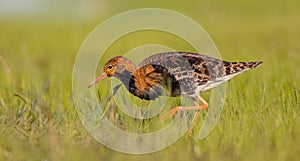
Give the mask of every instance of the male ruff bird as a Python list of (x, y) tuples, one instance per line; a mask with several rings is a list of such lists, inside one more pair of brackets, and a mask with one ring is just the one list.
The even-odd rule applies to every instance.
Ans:
[[(148, 100), (153, 100), (162, 95), (168, 94), (166, 95), (173, 97), (178, 97), (180, 96), (192, 98), (194, 102), (194, 106), (177, 106), (172, 109), (165, 118), (175, 116), (178, 112), (186, 110), (195, 110), (195, 113), (189, 129), (191, 131), (195, 123), (199, 111), (208, 108), (208, 104), (199, 94), (200, 92), (209, 90), (229, 80), (239, 74), (250, 69), (252, 69), (262, 64), (262, 61), (246, 62), (231, 62), (225, 61), (199, 54), (187, 52), (165, 52), (152, 55), (144, 60), (136, 67), (132, 61), (122, 56), (117, 56), (111, 59), (105, 64), (103, 73), (92, 82), (88, 87), (95, 85), (98, 82), (107, 77), (114, 77), (118, 79), (122, 82), (129, 92), (141, 99)], [(200, 100), (201, 105), (198, 104)]]

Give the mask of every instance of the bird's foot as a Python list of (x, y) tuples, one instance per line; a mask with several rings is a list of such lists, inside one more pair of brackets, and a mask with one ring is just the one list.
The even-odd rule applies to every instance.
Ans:
[(175, 108), (171, 109), (172, 110), (163, 117), (163, 121), (165, 121), (170, 118), (172, 118), (180, 111), (180, 107), (173, 107)]

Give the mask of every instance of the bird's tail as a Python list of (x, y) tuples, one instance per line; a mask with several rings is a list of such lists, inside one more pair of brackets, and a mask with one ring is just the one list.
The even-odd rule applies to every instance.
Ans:
[(262, 64), (264, 62), (260, 61), (256, 61), (254, 62), (248, 62), (244, 63), (246, 67), (251, 69), (256, 67)]
[(263, 63), (262, 61), (256, 61), (252, 62), (225, 62), (224, 65), (224, 70), (226, 75), (234, 74), (235, 73), (239, 73), (247, 70), (252, 69), (259, 66), (259, 65)]

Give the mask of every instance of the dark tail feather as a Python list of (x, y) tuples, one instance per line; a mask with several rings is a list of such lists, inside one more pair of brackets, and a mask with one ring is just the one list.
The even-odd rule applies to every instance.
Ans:
[(256, 67), (263, 63), (262, 61), (257, 61), (253, 62), (246, 62), (245, 65), (246, 67), (251, 69)]
[(224, 66), (224, 70), (226, 75), (232, 74), (244, 71), (250, 69), (254, 68), (258, 66), (264, 62), (261, 61), (257, 61), (253, 62), (223, 62)]

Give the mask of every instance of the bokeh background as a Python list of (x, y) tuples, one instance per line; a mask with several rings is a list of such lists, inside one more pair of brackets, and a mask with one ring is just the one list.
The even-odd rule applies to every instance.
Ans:
[[(296, 0), (248, 0), (240, 1), (236, 0), (218, 1), (214, 0), (204, 1), (193, 0), (183, 1), (175, 0), (169, 1), (143, 1), (133, 0), (129, 1), (115, 0), (86, 1), (32, 0), (0, 0), (0, 160), (136, 160), (290, 160), (300, 160), (300, 110), (299, 102), (300, 25), (300, 1)], [(162, 151), (145, 155), (129, 155), (116, 152), (105, 147), (98, 143), (85, 131), (78, 118), (72, 100), (72, 71), (76, 55), (83, 41), (94, 28), (102, 22), (116, 14), (138, 8), (162, 8), (174, 10), (190, 17), (199, 23), (210, 35), (215, 42), (223, 59), (232, 61), (239, 60), (245, 61), (263, 60), (264, 64), (259, 68), (238, 77), (228, 83), (226, 103), (220, 120), (216, 127), (209, 137), (201, 141), (197, 139), (198, 130), (193, 131), (192, 136), (186, 135), (172, 146)], [(120, 40), (105, 52), (109, 55), (121, 55), (140, 45), (155, 43), (166, 45), (181, 51), (192, 50), (189, 45), (183, 44), (174, 36), (163, 33), (149, 31), (142, 33), (134, 33)], [(196, 128), (200, 129), (201, 118)]]

